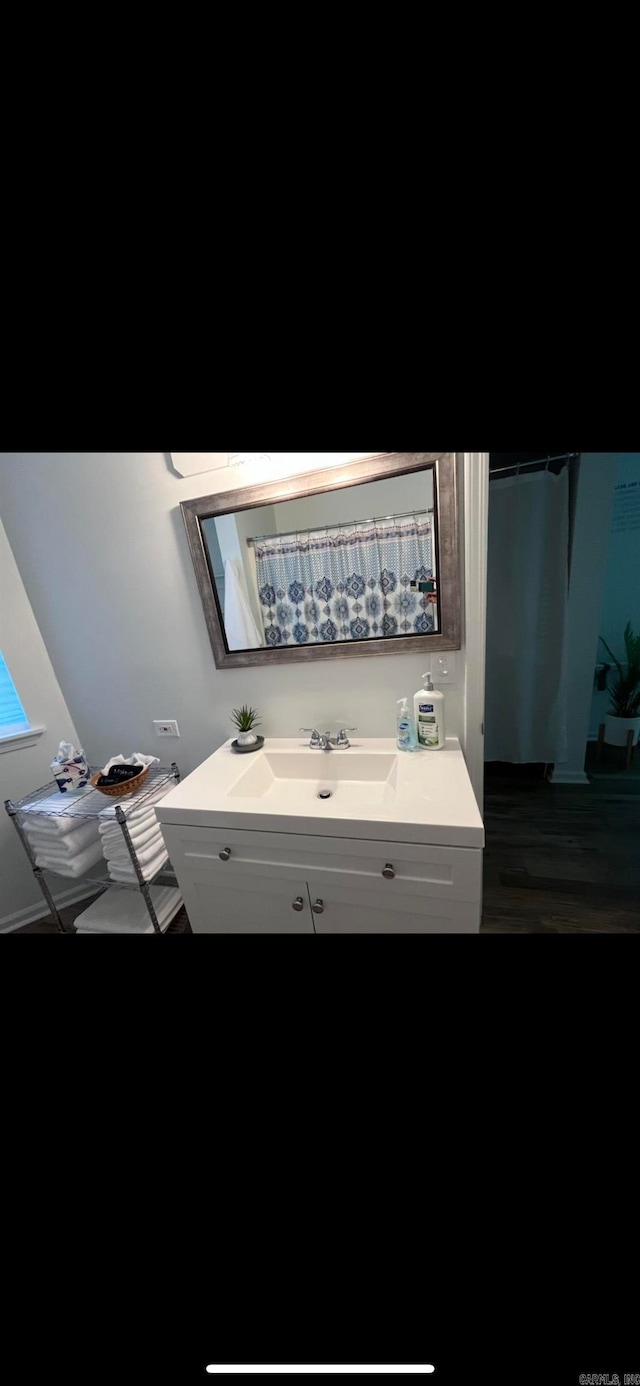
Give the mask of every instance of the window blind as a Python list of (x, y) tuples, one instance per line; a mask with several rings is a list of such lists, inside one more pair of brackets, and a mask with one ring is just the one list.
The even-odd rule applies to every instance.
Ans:
[(10, 736), (30, 729), (30, 725), (1, 651), (0, 652), (0, 738)]

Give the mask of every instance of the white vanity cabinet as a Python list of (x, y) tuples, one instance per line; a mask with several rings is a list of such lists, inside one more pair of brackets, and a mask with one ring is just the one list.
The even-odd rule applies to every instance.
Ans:
[(479, 928), (482, 867), (480, 850), (394, 842), (386, 845), (376, 841), (240, 830), (234, 828), (163, 825), (165, 839), (194, 932), (372, 933), (477, 932)]
[(324, 753), (294, 739), (269, 739), (263, 748), (248, 755), (236, 755), (227, 742), (155, 806), (194, 933), (397, 933), (478, 932), (481, 914), (483, 827), (459, 743), (452, 737), (438, 753), (401, 754), (389, 737), (351, 742), (351, 748)]

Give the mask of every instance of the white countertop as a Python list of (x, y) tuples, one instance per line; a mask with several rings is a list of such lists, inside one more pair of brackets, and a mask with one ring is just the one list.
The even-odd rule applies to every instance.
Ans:
[[(310, 751), (307, 740), (266, 738), (263, 748), (248, 755), (231, 751), (231, 739), (155, 805), (160, 823), (234, 828), (252, 830), (477, 848), (484, 846), (484, 829), (458, 738), (447, 738), (445, 747), (438, 751), (398, 752), (393, 738), (358, 738), (348, 750)], [(254, 772), (252, 778), (270, 777), (269, 753), (309, 758), (304, 782), (279, 779), (278, 794), (248, 797), (236, 787), (251, 765), (266, 757), (266, 765)], [(388, 767), (390, 754), (397, 758), (385, 785), (350, 782), (348, 778), (348, 760), (354, 750), (380, 759), (381, 766)], [(319, 801), (315, 791), (327, 787), (333, 790), (332, 798)], [(382, 780), (389, 771), (381, 770)]]

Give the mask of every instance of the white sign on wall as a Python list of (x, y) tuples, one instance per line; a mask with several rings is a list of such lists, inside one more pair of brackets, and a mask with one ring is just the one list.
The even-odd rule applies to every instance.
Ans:
[(615, 488), (615, 498), (612, 522), (612, 534), (619, 534), (640, 529), (640, 480), (635, 478), (619, 483)]
[(172, 464), (181, 476), (190, 476), (204, 471), (217, 470), (228, 467), (229, 453), (171, 453)]
[(271, 474), (273, 478), (302, 473), (334, 465), (338, 466), (363, 458), (379, 454), (368, 452), (347, 453), (343, 452), (329, 453), (312, 452), (308, 453), (210, 453), (171, 453), (172, 463), (181, 476), (188, 477), (204, 472), (241, 467), (255, 472), (265, 479)]

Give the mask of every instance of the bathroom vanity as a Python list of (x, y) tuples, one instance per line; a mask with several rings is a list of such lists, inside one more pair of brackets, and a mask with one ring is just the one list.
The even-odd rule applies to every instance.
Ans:
[(227, 742), (155, 806), (194, 933), (397, 933), (478, 932), (481, 918), (483, 825), (458, 740), (450, 737), (442, 751), (399, 753), (393, 739), (358, 739), (346, 750), (320, 751), (297, 739), (267, 739), (260, 751), (238, 756)]

